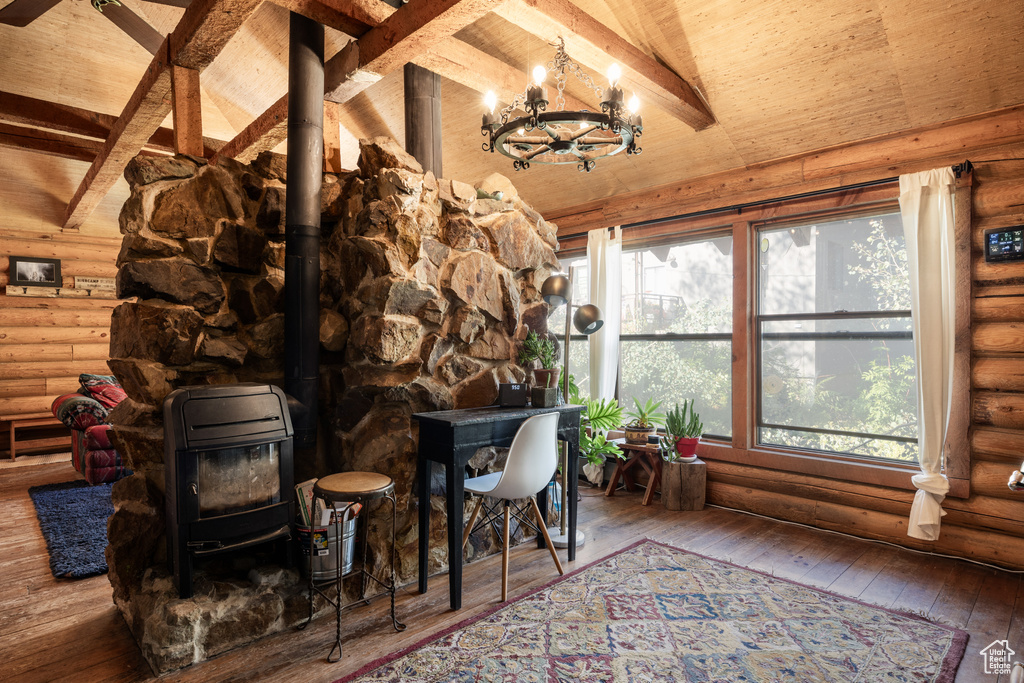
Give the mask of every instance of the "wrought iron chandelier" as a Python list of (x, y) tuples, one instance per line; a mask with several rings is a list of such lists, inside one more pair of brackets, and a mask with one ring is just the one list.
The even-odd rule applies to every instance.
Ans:
[[(578, 170), (589, 172), (595, 167), (597, 159), (613, 155), (625, 150), (627, 155), (640, 154), (643, 150), (636, 143), (642, 132), (642, 118), (637, 112), (640, 103), (634, 94), (624, 106), (622, 89), (618, 85), (622, 69), (614, 63), (608, 70), (609, 87), (603, 90), (565, 52), (564, 39), (560, 38), (555, 57), (544, 66), (538, 65), (533, 72), (534, 82), (496, 116), (494, 112), (497, 100), (493, 92), (487, 92), (481, 133), (489, 139), (482, 146), (485, 151), (498, 152), (513, 159), (514, 170), (528, 169), (532, 163), (557, 164), (576, 163)], [(574, 75), (601, 98), (601, 112), (565, 110), (566, 71)], [(557, 93), (555, 110), (548, 111), (547, 90), (543, 84), (548, 72), (556, 73)], [(511, 118), (512, 113), (521, 107), (527, 114)]]

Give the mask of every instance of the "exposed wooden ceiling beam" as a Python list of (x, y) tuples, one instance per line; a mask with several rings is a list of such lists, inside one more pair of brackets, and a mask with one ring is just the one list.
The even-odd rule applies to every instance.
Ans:
[(53, 132), (0, 123), (0, 147), (24, 149), (51, 156), (89, 162), (93, 160), (103, 144), (99, 140), (82, 138)]
[(696, 130), (700, 130), (714, 123), (714, 117), (704, 102), (686, 81), (591, 17), (567, 0), (512, 0), (494, 11), (502, 18), (551, 43), (556, 43), (559, 37), (564, 38), (567, 52), (571, 58), (590, 68), (604, 72), (613, 61), (618, 62), (623, 72), (622, 83), (636, 92), (642, 103), (652, 105), (669, 113)]
[(116, 120), (116, 116), (94, 112), (76, 107), (47, 101), (6, 92), (0, 92), (0, 121), (22, 125), (44, 128), (67, 133), (105, 139)]
[[(24, 150), (44, 155), (87, 162), (92, 162), (103, 147), (103, 139), (85, 138), (38, 129), (0, 123), (0, 147)], [(150, 149), (143, 149), (140, 154), (150, 156), (166, 156), (166, 154)]]
[[(411, 60), (416, 64), (455, 82), (482, 93), (492, 90), (500, 102), (511, 103), (517, 95), (522, 95), (527, 85), (527, 75), (522, 71), (457, 39), (453, 38), (439, 43), (430, 51)], [(587, 104), (566, 93), (565, 98), (565, 108), (572, 110), (588, 109), (593, 111), (597, 109), (597, 103)], [(484, 110), (481, 104), (480, 111)]]
[(211, 161), (215, 164), (220, 156), (231, 158), (247, 163), (253, 160), (260, 152), (272, 150), (287, 138), (287, 126), (288, 98), (286, 94), (265, 111), (223, 146)]
[(99, 204), (103, 198), (115, 184), (129, 162), (140, 151), (171, 110), (171, 79), (168, 54), (168, 39), (153, 59), (120, 116), (115, 123), (101, 150), (94, 160), (65, 211), (63, 228), (67, 230), (77, 230)]
[(246, 21), (258, 8), (263, 0), (193, 0), (182, 16), (170, 37), (170, 59), (176, 65), (200, 71), (209, 66)]
[(157, 52), (111, 131), (100, 153), (95, 159), (67, 208), (63, 223), (64, 229), (75, 230), (82, 224), (116, 182), (129, 162), (143, 147), (158, 128), (171, 109), (171, 80), (169, 66), (173, 64), (200, 71), (210, 64), (247, 19), (256, 11), (263, 0), (193, 0), (172, 33)]
[[(117, 117), (80, 108), (0, 91), (0, 123), (8, 123), (48, 131), (55, 131), (104, 141), (117, 121)], [(160, 127), (145, 144), (145, 150), (173, 153), (173, 129)], [(222, 147), (225, 142), (204, 136), (204, 156), (209, 157)], [(94, 154), (86, 160), (92, 161)]]
[[(436, 2), (412, 4), (395, 10), (379, 2), (378, 16), (390, 13), (380, 24), (357, 40), (350, 43), (325, 63), (325, 100), (344, 104), (392, 71), (415, 59), (498, 6), (506, 0), (445, 0)], [(218, 155), (249, 162), (260, 152), (272, 149), (287, 138), (287, 94), (272, 105), (223, 147)]]
[[(275, 4), (356, 38), (360, 37), (383, 20), (383, 18), (374, 20), (374, 16), (367, 13), (366, 9), (356, 2), (342, 3), (335, 0), (272, 0)], [(382, 4), (377, 0), (373, 0), (373, 5)]]
[(379, 25), (354, 42), (350, 43), (325, 64), (325, 100), (341, 103), (347, 102), (374, 83), (430, 49), (440, 41), (450, 38), (455, 33), (476, 21), (489, 12), (502, 5), (507, 0), (432, 0), (403, 6)]

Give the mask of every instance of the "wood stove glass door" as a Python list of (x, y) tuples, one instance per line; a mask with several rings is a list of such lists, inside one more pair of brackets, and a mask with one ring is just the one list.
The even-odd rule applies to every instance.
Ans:
[(199, 518), (204, 519), (255, 509), (282, 502), (280, 472), (280, 442), (271, 442), (251, 445), (200, 451), (198, 455), (198, 490)]

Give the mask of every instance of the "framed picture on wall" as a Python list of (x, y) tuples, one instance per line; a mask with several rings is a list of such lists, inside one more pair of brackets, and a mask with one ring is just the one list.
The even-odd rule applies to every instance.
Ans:
[(9, 281), (11, 285), (23, 286), (62, 287), (60, 260), (17, 256), (9, 256)]

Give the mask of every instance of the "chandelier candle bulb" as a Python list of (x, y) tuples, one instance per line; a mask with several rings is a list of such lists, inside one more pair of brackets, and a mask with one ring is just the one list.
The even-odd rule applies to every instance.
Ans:
[[(481, 129), (481, 134), (491, 139), (494, 132), (499, 126), (499, 120), (494, 111), (497, 104), (497, 97), (493, 91), (488, 91), (485, 95), (484, 100), (484, 104), (487, 109), (483, 115)], [(494, 151), (493, 142), (489, 142), (482, 145), (485, 151)]]
[(547, 99), (547, 94), (546, 89), (543, 85), (546, 75), (546, 71), (543, 66), (537, 65), (533, 70), (533, 85), (527, 88), (527, 103), (541, 110), (546, 109)]
[(616, 87), (622, 75), (621, 69), (617, 63), (613, 63), (608, 67), (607, 75), (609, 83), (612, 88)]
[(498, 96), (493, 92), (488, 90), (483, 97), (483, 104), (488, 109), (483, 114), (483, 124), (479, 127), (485, 136), (498, 125), (498, 117), (495, 116), (495, 108), (498, 104)]

